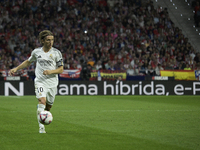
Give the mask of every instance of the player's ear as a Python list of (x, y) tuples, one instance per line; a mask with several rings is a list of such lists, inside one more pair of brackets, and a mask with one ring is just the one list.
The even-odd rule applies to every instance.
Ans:
[(44, 43), (44, 39), (42, 39), (41, 42), (42, 46)]

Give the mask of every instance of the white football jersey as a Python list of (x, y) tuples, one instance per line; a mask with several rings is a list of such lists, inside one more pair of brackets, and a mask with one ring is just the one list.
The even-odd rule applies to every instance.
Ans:
[(44, 70), (54, 70), (63, 65), (62, 55), (60, 51), (55, 48), (52, 47), (48, 52), (44, 52), (43, 49), (43, 47), (39, 47), (41, 48), (37, 48), (32, 51), (31, 55), (28, 60), (29, 61), (31, 62), (36, 61), (36, 66), (35, 73), (36, 77), (35, 80), (35, 84), (40, 83), (41, 85), (41, 83), (45, 86), (49, 88), (54, 87), (56, 87), (58, 84), (58, 74), (44, 75), (43, 74)]

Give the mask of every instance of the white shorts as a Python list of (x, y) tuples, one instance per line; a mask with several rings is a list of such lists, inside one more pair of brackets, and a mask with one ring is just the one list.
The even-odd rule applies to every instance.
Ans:
[(38, 99), (42, 97), (46, 97), (46, 103), (50, 105), (53, 105), (56, 93), (57, 93), (57, 87), (49, 88), (46, 87), (42, 84), (35, 84), (35, 88), (36, 98)]

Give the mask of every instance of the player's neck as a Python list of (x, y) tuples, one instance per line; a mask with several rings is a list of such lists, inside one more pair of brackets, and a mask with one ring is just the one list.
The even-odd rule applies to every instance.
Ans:
[(50, 51), (51, 48), (46, 48), (48, 47), (43, 46), (43, 50), (45, 53)]

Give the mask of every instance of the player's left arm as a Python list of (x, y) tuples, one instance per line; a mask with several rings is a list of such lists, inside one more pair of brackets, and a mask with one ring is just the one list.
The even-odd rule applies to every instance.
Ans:
[(58, 67), (57, 69), (53, 70), (46, 70), (42, 73), (45, 75), (55, 74), (59, 74), (63, 72), (64, 68), (63, 70), (63, 66)]
[(42, 73), (45, 75), (55, 74), (59, 74), (63, 72), (64, 69), (63, 64), (63, 60), (62, 55), (59, 50), (58, 52), (57, 50), (56, 59), (55, 58), (57, 69), (53, 70), (46, 70)]

